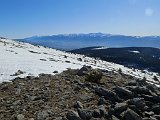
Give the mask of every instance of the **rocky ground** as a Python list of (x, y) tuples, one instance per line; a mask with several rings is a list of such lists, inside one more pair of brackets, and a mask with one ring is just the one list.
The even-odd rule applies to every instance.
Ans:
[(160, 120), (160, 89), (154, 85), (148, 84), (146, 79), (140, 80), (130, 76), (122, 74), (121, 72), (117, 73), (110, 71), (94, 69), (90, 67), (85, 66), (78, 70), (73, 70), (69, 69), (59, 74), (52, 76), (53, 75), (42, 74), (38, 77), (33, 77), (29, 76), (25, 78), (17, 78), (9, 82), (4, 82), (0, 84), (0, 120)]

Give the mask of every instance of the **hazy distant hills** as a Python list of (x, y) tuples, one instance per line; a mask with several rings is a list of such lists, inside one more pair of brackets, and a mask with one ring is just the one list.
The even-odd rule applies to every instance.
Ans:
[(109, 62), (112, 62), (124, 65), (128, 67), (131, 67), (141, 69), (148, 69), (152, 71), (159, 72), (160, 74), (160, 49), (155, 48), (143, 47), (134, 47), (118, 48), (114, 48), (96, 47), (90, 47), (88, 48), (84, 48), (71, 51), (71, 52), (76, 53), (83, 54), (88, 56), (102, 58), (100, 59), (105, 60)]
[(151, 47), (160, 48), (160, 36), (148, 36), (144, 37), (134, 36), (114, 35), (109, 34), (97, 33), (90, 33), (88, 34), (64, 34), (48, 36), (35, 36), (27, 38), (22, 39), (18, 40), (21, 41), (28, 42), (28, 43), (41, 45), (53, 48), (65, 50), (70, 50), (82, 48), (87, 47), (98, 46), (117, 47)]

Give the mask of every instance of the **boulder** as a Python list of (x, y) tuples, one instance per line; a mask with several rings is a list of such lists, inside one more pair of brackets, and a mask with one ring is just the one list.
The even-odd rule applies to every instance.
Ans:
[(18, 72), (14, 72), (16, 73), (10, 76), (16, 76), (26, 73), (20, 70), (16, 71)]
[(122, 103), (118, 103), (116, 104), (114, 109), (116, 110), (114, 111), (120, 110), (121, 111), (125, 111), (126, 110), (128, 105), (126, 105), (128, 104), (124, 102)]
[(83, 104), (79, 101), (77, 101), (74, 103), (74, 107), (77, 108), (81, 108), (82, 109), (83, 108)]
[(133, 93), (129, 90), (124, 87), (117, 87), (116, 86), (115, 91), (118, 95), (120, 98), (132, 98), (133, 97)]
[(156, 96), (146, 95), (140, 95), (147, 101), (149, 101), (153, 103), (160, 103), (160, 96)]
[(136, 80), (132, 80), (128, 82), (128, 85), (131, 86), (136, 86), (137, 84)]
[(83, 66), (78, 72), (77, 74), (80, 76), (86, 75), (89, 70), (91, 70), (91, 66)]
[(116, 116), (112, 115), (112, 120), (119, 120)]
[(137, 88), (133, 89), (133, 92), (137, 94), (142, 94), (151, 95), (151, 93), (148, 88), (144, 87), (135, 87)]
[(24, 120), (25, 118), (23, 114), (18, 114), (16, 118), (18, 120)]
[(148, 112), (146, 111), (144, 112), (146, 117), (150, 117), (150, 116), (154, 115), (154, 112), (150, 111), (152, 112)]
[(117, 103), (114, 108), (114, 112), (115, 116), (120, 117), (120, 114), (125, 111), (127, 110), (127, 105), (128, 107), (127, 103), (123, 102), (124, 103)]
[(98, 105), (98, 108), (100, 112), (101, 116), (105, 116), (106, 114), (106, 110), (104, 105), (100, 105), (99, 107)]
[(68, 120), (81, 120), (81, 119), (76, 111), (71, 110), (66, 114), (68, 115), (66, 115)]
[(92, 115), (92, 116), (96, 118), (100, 118), (101, 116), (100, 110), (98, 109), (94, 109)]
[(36, 113), (37, 119), (38, 120), (43, 120), (48, 118), (48, 117), (53, 115), (52, 111), (50, 110), (43, 110), (45, 111), (40, 111)]
[(98, 100), (98, 105), (103, 105), (107, 103), (105, 99), (102, 97)]
[(130, 109), (128, 109), (124, 114), (124, 119), (127, 120), (142, 120), (142, 119), (137, 113)]
[(82, 58), (77, 58), (78, 61), (82, 61)]
[(156, 103), (152, 108), (153, 112), (159, 115), (160, 115), (160, 105), (156, 105)]
[(134, 105), (139, 109), (143, 109), (146, 105), (144, 99), (145, 98), (134, 98), (130, 100), (129, 99), (128, 104), (133, 105)]
[(100, 96), (108, 97), (109, 98), (117, 96), (115, 95), (117, 94), (109, 90), (102, 87), (96, 87), (95, 89), (95, 93), (99, 95)]
[(158, 115), (154, 115), (152, 116), (158, 120), (160, 120), (160, 114)]
[(92, 118), (92, 114), (93, 112), (89, 110), (83, 109), (78, 109), (78, 113), (81, 119), (86, 120), (90, 120)]

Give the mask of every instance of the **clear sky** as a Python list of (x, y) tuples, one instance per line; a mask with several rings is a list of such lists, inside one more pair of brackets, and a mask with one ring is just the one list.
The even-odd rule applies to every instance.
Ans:
[(98, 32), (114, 34), (133, 35), (138, 35), (142, 36), (147, 35), (160, 35), (160, 0), (0, 0), (0, 36), (4, 37), (13, 38), (21, 38), (28, 37), (36, 35), (50, 35), (57, 34), (78, 33), (89, 33)]

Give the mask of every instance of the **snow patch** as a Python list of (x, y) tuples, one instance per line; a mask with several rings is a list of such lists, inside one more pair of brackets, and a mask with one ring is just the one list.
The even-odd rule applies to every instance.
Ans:
[(94, 48), (91, 50), (98, 50), (103, 49), (107, 49), (109, 47), (97, 47), (99, 48)]
[(130, 52), (138, 54), (141, 52), (138, 51), (128, 51)]

